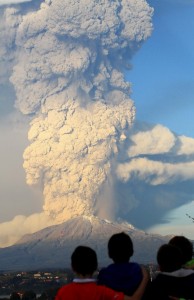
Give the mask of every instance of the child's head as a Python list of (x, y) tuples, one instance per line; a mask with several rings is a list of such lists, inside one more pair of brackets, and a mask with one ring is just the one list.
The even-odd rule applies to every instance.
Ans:
[(184, 264), (192, 259), (193, 253), (193, 245), (190, 240), (183, 236), (174, 236), (169, 242), (169, 244), (173, 245), (177, 247), (181, 250), (183, 257), (183, 264)]
[(96, 252), (92, 249), (90, 247), (84, 246), (78, 246), (74, 251), (72, 254), (71, 258), (71, 262), (72, 268), (74, 272), (83, 276), (92, 276), (92, 275), (96, 270), (98, 265)]
[(172, 272), (177, 270), (181, 268), (182, 262), (182, 254), (180, 250), (175, 246), (168, 244), (163, 244), (159, 249), (157, 255), (157, 261), (161, 271), (166, 272)]
[(112, 235), (110, 239), (109, 238), (108, 246), (108, 250), (109, 256), (115, 263), (119, 263), (128, 262), (130, 258), (133, 254), (133, 244), (131, 238), (125, 233), (123, 232)]

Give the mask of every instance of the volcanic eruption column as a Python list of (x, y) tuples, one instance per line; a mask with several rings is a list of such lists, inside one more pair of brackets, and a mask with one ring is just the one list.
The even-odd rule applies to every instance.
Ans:
[(42, 183), (44, 197), (44, 212), (58, 223), (62, 222), (77, 215), (98, 215), (98, 199), (110, 177), (114, 172), (119, 152), (122, 148), (135, 117), (135, 110), (133, 102), (129, 97), (130, 93), (130, 84), (124, 80), (124, 72), (129, 66), (129, 61), (144, 41), (150, 36), (152, 29), (151, 19), (153, 10), (144, 0), (94, 0), (48, 0), (43, 2), (37, 11), (29, 11), (23, 15), (16, 9), (7, 8), (7, 15), (18, 20), (13, 27), (15, 31), (15, 54), (13, 71), (10, 79), (15, 89), (17, 97), (16, 106), (23, 114), (29, 115), (32, 119), (28, 136), (30, 143), (24, 152), (24, 166), (26, 173), (27, 183), (31, 185)]

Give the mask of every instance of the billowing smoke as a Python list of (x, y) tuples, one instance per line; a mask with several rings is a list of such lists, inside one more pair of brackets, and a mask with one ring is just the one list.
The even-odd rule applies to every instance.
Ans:
[(117, 169), (117, 173), (120, 178), (125, 181), (128, 181), (131, 177), (136, 176), (140, 179), (152, 185), (172, 184), (173, 182), (190, 180), (194, 178), (194, 139), (183, 136), (176, 137), (169, 129), (157, 124), (151, 129), (137, 132), (137, 133), (130, 136), (131, 144), (128, 149), (128, 155), (130, 159), (129, 161), (119, 165)]
[[(186, 136), (178, 136), (167, 128), (161, 125), (153, 125), (141, 123), (134, 125), (126, 145), (126, 150), (123, 161), (119, 162), (116, 168), (117, 175), (120, 180), (119, 188), (123, 205), (123, 209), (120, 207), (119, 215), (141, 228), (148, 228), (155, 224), (164, 222), (163, 215), (173, 209), (186, 204), (193, 200), (194, 190), (193, 182), (194, 178), (194, 139)], [(149, 213), (154, 211), (154, 215)], [(127, 205), (130, 201), (131, 206)]]
[(167, 184), (171, 184), (178, 181), (183, 181), (193, 180), (194, 176), (194, 139), (183, 136), (177, 136), (171, 132), (168, 128), (160, 125), (156, 125), (151, 128), (136, 132), (130, 136), (131, 143), (127, 149), (128, 161), (125, 162), (118, 165), (117, 170), (118, 177), (124, 181), (128, 181), (131, 177), (136, 177), (154, 186)]
[[(194, 139), (177, 135), (161, 125), (154, 125), (134, 123), (135, 109), (133, 102), (130, 98), (131, 86), (125, 79), (124, 73), (130, 66), (130, 59), (152, 32), (151, 18), (153, 11), (144, 0), (76, 0), (47, 0), (43, 2), (35, 1), (0, 7), (0, 85), (10, 90), (10, 83), (15, 91), (15, 106), (19, 115), (30, 123), (28, 136), (29, 144), (24, 153), (24, 167), (28, 184), (42, 188), (44, 198), (43, 211), (29, 216), (16, 216), (12, 221), (0, 223), (0, 245), (5, 246), (15, 242), (23, 234), (33, 232), (49, 225), (59, 223), (77, 215), (94, 215), (114, 220), (123, 219), (141, 228), (148, 227), (161, 221), (163, 215), (169, 210), (193, 200), (194, 190), (193, 182), (194, 176)], [(154, 214), (149, 213), (154, 210)]]
[(129, 61), (134, 53), (150, 35), (152, 30), (151, 18), (153, 11), (144, 0), (133, 1), (121, 0), (94, 0), (45, 0), (37, 10), (29, 3), (29, 9), (25, 8), (25, 13), (16, 6), (6, 8), (2, 14), (4, 27), (1, 32), (9, 37), (1, 48), (2, 53), (7, 56), (7, 61), (1, 60), (1, 70), (5, 70), (5, 63), (12, 67), (10, 80), (15, 89), (17, 97), (15, 104), (18, 110), (32, 119), (28, 136), (30, 143), (24, 152), (24, 167), (26, 172), (27, 184), (32, 185), (41, 184), (44, 196), (44, 212), (57, 223), (61, 222), (74, 216), (82, 214), (98, 215), (101, 209), (99, 203), (109, 184), (109, 179), (115, 171), (115, 167), (118, 157), (135, 117), (135, 110), (133, 102), (130, 98), (130, 84), (125, 81), (124, 72), (129, 66)]

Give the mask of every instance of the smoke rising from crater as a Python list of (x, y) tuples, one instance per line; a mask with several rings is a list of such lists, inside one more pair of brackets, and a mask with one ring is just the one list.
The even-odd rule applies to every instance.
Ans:
[[(0, 95), (5, 113), (0, 109), (0, 115), (3, 121), (30, 124), (28, 133), (29, 145), (24, 151), (24, 165), (27, 183), (37, 190), (34, 186), (42, 189), (44, 198), (42, 211), (42, 198), (37, 209), (29, 210), (30, 216), (17, 216), (12, 220), (0, 224), (0, 246), (7, 246), (14, 243), (23, 235), (63, 221), (76, 215), (95, 215), (112, 220), (122, 219), (142, 229), (164, 221), (163, 216), (171, 210), (192, 201), (194, 193), (193, 181), (194, 177), (194, 139), (183, 136), (178, 136), (163, 126), (135, 122), (135, 106), (130, 98), (131, 86), (125, 79), (124, 73), (126, 69), (130, 69), (130, 59), (152, 32), (152, 9), (143, 1), (46, 1), (34, 0), (30, 2), (7, 6), (0, 6), (0, 86), (6, 92), (2, 98), (2, 89)], [(16, 107), (13, 119), (13, 101)], [(16, 202), (15, 207), (20, 200), (14, 194)], [(13, 156), (17, 150), (13, 146)], [(17, 129), (14, 133), (17, 140)], [(16, 232), (15, 227), (21, 229)]]
[[(9, 61), (10, 70), (7, 74), (15, 89), (17, 97), (15, 104), (17, 109), (23, 114), (31, 118), (30, 128), (28, 136), (30, 143), (24, 152), (24, 168), (26, 172), (26, 180), (29, 185), (41, 184), (44, 196), (44, 204), (43, 209), (46, 214), (58, 223), (77, 215), (84, 214), (89, 215), (98, 214), (99, 208), (98, 202), (110, 176), (114, 171), (120, 150), (130, 128), (134, 121), (135, 111), (133, 102), (130, 98), (130, 84), (124, 80), (124, 72), (128, 67), (132, 56), (146, 39), (150, 36), (152, 29), (151, 19), (153, 11), (144, 0), (133, 1), (121, 0), (112, 1), (104, 0), (99, 1), (83, 0), (75, 1), (45, 0), (36, 11), (31, 3), (24, 15), (18, 6), (6, 8), (2, 14), (5, 28), (1, 32), (9, 36), (0, 49), (7, 57), (6, 65)], [(1, 59), (1, 70), (5, 70), (5, 61)]]

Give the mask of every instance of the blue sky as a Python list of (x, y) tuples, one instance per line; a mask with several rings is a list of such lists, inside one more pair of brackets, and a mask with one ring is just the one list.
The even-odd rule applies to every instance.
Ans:
[(161, 1), (153, 0), (148, 2), (154, 7), (154, 15), (153, 19), (154, 29), (153, 33), (149, 40), (143, 45), (141, 49), (132, 60), (133, 65), (133, 69), (129, 74), (128, 79), (133, 83), (133, 98), (135, 102), (137, 110), (137, 119), (157, 123), (163, 124), (176, 133), (194, 137), (194, 61), (193, 57), (194, 53), (194, 1)]
[[(194, 39), (194, 1), (162, 0), (163, 1), (151, 0), (147, 2), (154, 8), (154, 13), (153, 20), (154, 28), (152, 36), (147, 40), (140, 50), (134, 57), (132, 61), (133, 67), (127, 77), (132, 83), (133, 92), (132, 97), (134, 99), (136, 107), (136, 119), (142, 121), (161, 124), (167, 127), (172, 131), (180, 135), (194, 137)], [(191, 237), (193, 237), (191, 224), (191, 220), (186, 217), (186, 213), (194, 215), (194, 201), (189, 204), (185, 205), (166, 214), (163, 219), (169, 222), (166, 224), (159, 224), (151, 230), (166, 234), (172, 231), (179, 234), (186, 234)], [(184, 226), (182, 233), (181, 226)]]

